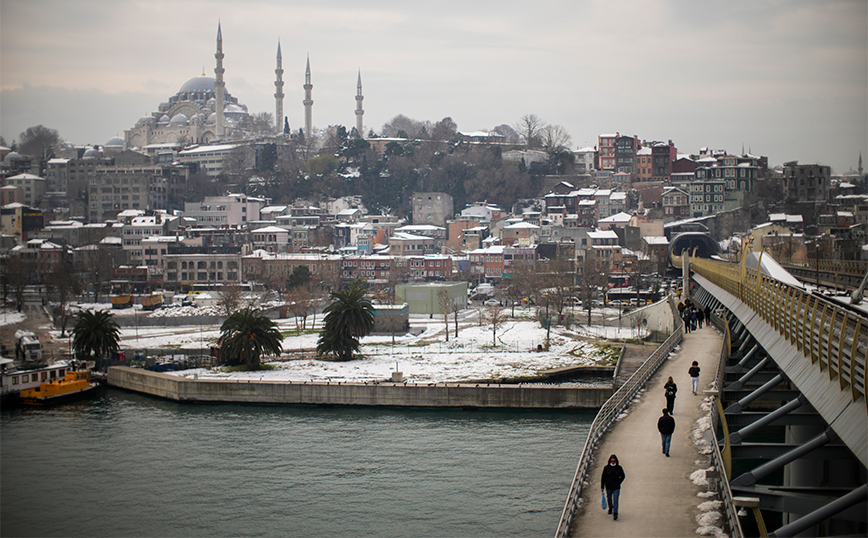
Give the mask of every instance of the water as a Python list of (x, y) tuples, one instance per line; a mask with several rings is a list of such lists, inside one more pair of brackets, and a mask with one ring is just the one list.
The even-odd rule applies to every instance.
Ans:
[(555, 530), (593, 412), (481, 411), (293, 406), (182, 404), (110, 389), (95, 400), (42, 409), (21, 408), (3, 411), (0, 427), (0, 531), (3, 536), (367, 536), (390, 537), (419, 536), (551, 536)]

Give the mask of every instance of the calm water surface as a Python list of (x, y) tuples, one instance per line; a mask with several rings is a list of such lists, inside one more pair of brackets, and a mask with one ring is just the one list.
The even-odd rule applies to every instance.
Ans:
[(0, 533), (4, 536), (367, 536), (390, 537), (419, 536), (551, 536), (555, 530), (593, 412), (478, 411), (375, 408), (181, 404), (110, 389), (94, 400), (44, 409), (4, 409), (0, 419)]

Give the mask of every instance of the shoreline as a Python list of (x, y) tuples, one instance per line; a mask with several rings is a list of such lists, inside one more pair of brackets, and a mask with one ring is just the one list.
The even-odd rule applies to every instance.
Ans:
[(614, 391), (611, 386), (589, 387), (565, 387), (519, 384), (443, 382), (419, 383), (382, 381), (374, 382), (290, 381), (265, 380), (193, 379), (135, 368), (116, 366), (108, 368), (108, 382), (110, 386), (181, 402), (264, 403), (279, 404), (411, 407), (501, 408), (508, 409), (593, 409), (601, 407)]

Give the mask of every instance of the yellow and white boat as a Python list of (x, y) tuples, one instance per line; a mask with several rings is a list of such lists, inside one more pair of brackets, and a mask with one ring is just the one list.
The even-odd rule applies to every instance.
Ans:
[(90, 369), (85, 370), (70, 370), (66, 372), (63, 378), (41, 383), (39, 387), (23, 390), (19, 394), (19, 399), (21, 403), (33, 405), (44, 405), (78, 397), (91, 393), (98, 387), (98, 383), (90, 379)]

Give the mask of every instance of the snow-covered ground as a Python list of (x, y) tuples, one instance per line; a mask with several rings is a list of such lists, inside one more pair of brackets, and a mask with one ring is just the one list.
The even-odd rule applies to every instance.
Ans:
[[(537, 346), (545, 344), (546, 332), (536, 320), (509, 320), (497, 329), (495, 344), (490, 326), (477, 324), (475, 311), (467, 310), (460, 314), (458, 339), (454, 334), (454, 321), (450, 319), (450, 339), (445, 341), (443, 320), (426, 316), (411, 316), (411, 326), (422, 331), (419, 335), (410, 334), (396, 335), (394, 345), (391, 335), (372, 335), (361, 339), (363, 359), (346, 362), (337, 362), (313, 359), (309, 352), (315, 349), (319, 334), (310, 330), (298, 335), (294, 319), (277, 320), (277, 325), (286, 336), (283, 342), (284, 356), (273, 362), (275, 370), (229, 373), (202, 369), (182, 371), (179, 375), (196, 375), (200, 377), (229, 377), (243, 379), (362, 381), (385, 380), (397, 368), (410, 382), (439, 382), (511, 377), (532, 376), (543, 370), (576, 365), (613, 364), (617, 357), (617, 350), (573, 336), (574, 327), (570, 330), (558, 326), (552, 327), (549, 350), (537, 352)], [(129, 349), (206, 348), (219, 337), (219, 327), (182, 326), (178, 327), (125, 328), (121, 330), (121, 347)]]
[(17, 312), (15, 309), (8, 309), (4, 308), (0, 310), (0, 326), (10, 325), (19, 323), (25, 320), (26, 316), (22, 313)]

